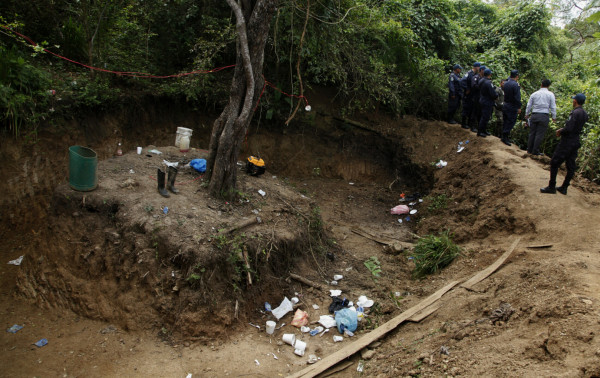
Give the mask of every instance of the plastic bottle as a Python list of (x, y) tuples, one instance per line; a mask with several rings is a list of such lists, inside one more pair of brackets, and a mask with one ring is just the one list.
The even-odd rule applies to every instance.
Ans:
[(187, 152), (189, 151), (190, 139), (189, 135), (185, 135), (185, 134), (181, 137), (180, 142), (180, 152)]
[(121, 142), (119, 142), (117, 148), (116, 155), (118, 156), (122, 156), (123, 154), (121, 144)]

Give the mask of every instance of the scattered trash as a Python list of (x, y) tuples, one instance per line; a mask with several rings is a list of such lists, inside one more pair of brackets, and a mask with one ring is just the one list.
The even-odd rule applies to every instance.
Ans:
[(325, 333), (329, 332), (329, 329), (328, 328), (326, 329), (321, 333), (319, 337), (322, 337)]
[(7, 332), (15, 334), (13, 333), (15, 333), (22, 329), (25, 326), (21, 326), (16, 324), (11, 327), (7, 329)]
[(256, 359), (255, 360), (255, 364), (258, 366), (260, 366), (260, 362)]
[(423, 199), (419, 199), (418, 202), (421, 203), (423, 202)]
[(354, 335), (355, 334), (347, 329), (344, 329), (344, 335), (348, 337), (353, 337)]
[(163, 158), (163, 163), (168, 167), (170, 167), (177, 168), (179, 163), (180, 162), (170, 162), (164, 159)]
[(21, 265), (22, 261), (24, 257), (24, 255), (23, 255), (18, 258), (10, 261), (7, 263), (9, 264), (18, 266)]
[(305, 111), (310, 112), (312, 108), (311, 107), (310, 105), (306, 105), (305, 107)]
[(349, 306), (349, 302), (348, 299), (344, 298), (343, 299), (337, 296), (336, 297), (332, 297), (332, 302), (329, 307), (329, 312), (333, 314), (333, 313)]
[(267, 321), (266, 324), (266, 333), (270, 335), (272, 335), (274, 332), (276, 324), (276, 322), (272, 321)]
[(277, 320), (281, 319), (284, 315), (293, 310), (293, 306), (290, 300), (286, 297), (284, 299), (278, 307), (272, 310), (272, 314), (276, 317)]
[(502, 303), (499, 307), (492, 311), (492, 312), (489, 318), (492, 323), (495, 324), (499, 321), (508, 321), (515, 310), (512, 307), (509, 303)]
[(163, 213), (166, 215), (168, 214), (169, 208), (166, 206), (162, 208)]
[(252, 323), (247, 323), (250, 325), (260, 330), (261, 328), (260, 326)]
[(318, 357), (316, 355), (312, 354), (308, 356), (308, 364), (313, 364), (317, 362), (318, 361)]
[(356, 304), (361, 307), (368, 308), (369, 308), (374, 305), (374, 301), (370, 299), (363, 295), (364, 296), (359, 296), (359, 297)]
[(158, 150), (154, 149), (147, 151), (150, 153), (159, 155), (163, 153), (162, 152)]
[(450, 354), (449, 349), (447, 346), (441, 346), (440, 351), (441, 354), (449, 355)]
[(416, 209), (412, 209), (410, 212), (411, 215), (415, 214), (419, 211)]
[(442, 160), (441, 160), (434, 165), (438, 168), (442, 168), (446, 166), (447, 166), (447, 162)]
[(293, 297), (292, 299), (291, 297), (291, 301), (293, 304), (297, 304), (299, 302), (299, 298), (295, 297)]
[(401, 297), (401, 293), (397, 291), (394, 293), (395, 297)]
[(300, 356), (304, 356), (305, 351), (306, 347), (306, 342), (300, 340), (296, 340), (294, 346), (295, 350), (294, 353)]
[(336, 342), (341, 342), (345, 339), (343, 337), (338, 335), (334, 335), (333, 337), (333, 341)]
[(131, 174), (135, 174), (135, 171), (132, 169), (130, 169), (129, 172)]
[(278, 327), (275, 329), (278, 330), (282, 328), (282, 327), (286, 325), (286, 323), (283, 323)]
[(249, 156), (246, 163), (246, 173), (247, 173), (253, 176), (258, 176), (264, 174), (266, 169), (265, 164), (263, 159), (252, 156)]
[(299, 327), (306, 326), (308, 323), (308, 313), (307, 313), (300, 309), (297, 309), (297, 310), (294, 315), (294, 317), (291, 323), (292, 326)]
[(314, 304), (312, 305), (313, 309), (318, 310), (320, 307), (316, 304)]
[(143, 149), (141, 148), (143, 147), (138, 146), (136, 149), (137, 154), (140, 155), (141, 155)]
[(354, 182), (349, 182), (349, 185), (354, 185)]
[(399, 224), (400, 223), (403, 223), (403, 220), (402, 219), (398, 219)]
[(266, 195), (266, 191), (265, 193), (262, 189), (259, 189), (258, 192), (260, 195), (264, 197)]
[(282, 339), (285, 343), (293, 346), (296, 340), (295, 335), (293, 334), (284, 334), (282, 337)]
[(273, 352), (272, 354), (275, 360), (278, 360), (278, 358)]
[(457, 150), (457, 154), (458, 153), (462, 152), (465, 148), (464, 146), (459, 146)]
[(272, 310), (271, 305), (267, 302), (265, 302), (265, 311), (267, 312), (271, 312)]
[(302, 333), (306, 333), (311, 332), (311, 331), (310, 327), (306, 326), (302, 326), (300, 329), (300, 330)]
[(337, 326), (338, 331), (343, 335), (345, 328), (352, 332), (354, 332), (357, 328), (357, 313), (354, 309), (346, 308), (335, 313), (335, 319)]
[(359, 361), (357, 368), (357, 372), (362, 373), (364, 369), (364, 363), (361, 359), (361, 361)]
[(390, 210), (390, 213), (396, 215), (400, 215), (404, 214), (409, 213), (410, 210), (408, 206), (404, 205), (399, 205), (397, 206), (396, 206)]
[(405, 219), (406, 222), (409, 222), (411, 220), (410, 216), (407, 216)]
[(205, 159), (194, 159), (190, 161), (189, 165), (195, 170), (200, 173), (202, 173), (206, 172), (207, 167), (207, 163)]
[(338, 285), (338, 281), (334, 280), (329, 283), (333, 286), (337, 286)]
[(324, 328), (320, 326), (317, 327), (309, 331), (309, 333), (311, 336), (315, 336), (320, 333), (324, 330)]
[(321, 315), (318, 322), (320, 324), (326, 328), (328, 329), (329, 328), (336, 326), (337, 323), (333, 317), (329, 315)]
[(343, 290), (329, 290), (330, 292), (330, 296), (334, 297), (339, 296), (341, 295), (342, 291)]
[(44, 338), (41, 339), (35, 343), (33, 344), (36, 345), (38, 347), (42, 347), (48, 344), (48, 340)]
[(187, 378), (192, 378), (192, 373), (188, 373), (186, 377)]
[(338, 281), (344, 278), (343, 277), (342, 275), (334, 275), (333, 278), (334, 280)]

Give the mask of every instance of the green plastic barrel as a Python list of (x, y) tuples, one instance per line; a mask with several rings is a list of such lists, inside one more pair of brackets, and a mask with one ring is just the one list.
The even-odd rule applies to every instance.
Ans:
[(90, 191), (95, 189), (98, 183), (97, 170), (97, 164), (98, 162), (97, 153), (91, 149), (80, 146), (71, 146), (69, 149), (69, 185), (74, 189), (80, 191)]

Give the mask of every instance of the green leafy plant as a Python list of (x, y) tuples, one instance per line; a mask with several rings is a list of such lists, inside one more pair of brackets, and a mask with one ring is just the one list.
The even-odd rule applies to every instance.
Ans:
[(452, 199), (445, 195), (447, 194), (440, 194), (442, 195), (434, 196), (429, 198), (429, 204), (428, 208), (427, 208), (430, 213), (434, 213), (440, 210), (446, 209), (448, 204), (448, 201)]
[(437, 236), (431, 234), (421, 238), (413, 249), (413, 254), (415, 265), (414, 276), (420, 277), (437, 272), (450, 264), (460, 253), (460, 247), (453, 243), (449, 229), (441, 233)]
[(375, 280), (380, 277), (381, 272), (382, 272), (381, 268), (381, 264), (376, 256), (372, 256), (364, 262), (365, 267), (368, 269), (372, 276), (373, 280)]

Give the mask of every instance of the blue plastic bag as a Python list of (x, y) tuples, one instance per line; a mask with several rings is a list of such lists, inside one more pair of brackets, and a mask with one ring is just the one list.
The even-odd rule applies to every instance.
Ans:
[(354, 332), (357, 328), (357, 312), (349, 308), (344, 309), (340, 310), (335, 313), (335, 318), (337, 326), (338, 331), (343, 334), (345, 329), (349, 330), (350, 332)]
[(189, 165), (197, 171), (201, 173), (204, 173), (206, 170), (206, 165), (207, 163), (205, 159), (194, 159), (190, 161)]

